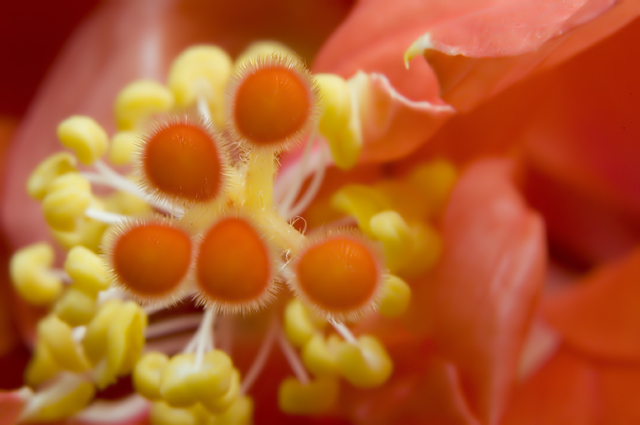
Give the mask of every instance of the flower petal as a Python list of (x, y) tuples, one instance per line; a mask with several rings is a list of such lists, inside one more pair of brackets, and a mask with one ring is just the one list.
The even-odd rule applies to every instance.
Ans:
[(567, 424), (580, 425), (594, 425), (598, 423), (617, 423), (607, 421), (601, 422), (597, 420), (599, 395), (597, 370), (585, 359), (564, 346), (541, 370), (524, 383), (515, 391), (514, 396), (504, 418), (503, 425), (563, 425)]
[[(435, 101), (439, 89), (445, 102), (452, 104), (457, 110), (466, 111), (540, 67), (550, 67), (571, 56), (619, 29), (640, 12), (637, 2), (623, 2), (600, 19), (594, 19), (614, 5), (615, 0), (582, 0), (570, 2), (519, 0), (481, 1), (458, 0), (445, 2), (410, 0), (389, 1), (381, 0), (361, 1), (349, 17), (323, 48), (314, 64), (317, 69), (334, 72), (349, 77), (359, 70), (382, 73), (389, 76), (392, 85), (405, 96), (415, 100)], [(402, 72), (401, 55), (418, 39), (427, 34), (431, 44), (430, 67), (422, 60), (413, 60), (408, 72)], [(461, 53), (465, 56), (436, 53), (437, 49), (452, 53)], [(531, 52), (527, 56), (502, 58), (506, 56), (522, 55)]]
[(387, 76), (377, 73), (366, 74), (359, 71), (350, 81), (356, 88), (361, 100), (359, 104), (359, 112), (363, 143), (363, 149), (361, 161), (374, 161), (378, 162), (394, 160), (402, 157), (413, 151), (421, 144), (438, 130), (445, 120), (456, 112), (452, 107), (440, 101), (431, 102), (427, 101), (413, 101), (400, 94), (391, 84)]
[(12, 425), (17, 423), (17, 419), (22, 411), (29, 393), (28, 391), (19, 390), (15, 391), (9, 392), (0, 391), (0, 425)]
[[(544, 186), (538, 186), (539, 201), (535, 203), (547, 216), (555, 213), (557, 198), (554, 194), (564, 197), (572, 191), (584, 199), (583, 204), (570, 205), (565, 209), (568, 217), (555, 219), (559, 226), (568, 225), (574, 229), (565, 229), (568, 248), (579, 253), (587, 251), (592, 254), (588, 260), (604, 260), (620, 254), (629, 243), (638, 244), (640, 228), (640, 170), (636, 160), (640, 155), (640, 130), (637, 125), (636, 94), (640, 89), (640, 81), (637, 77), (637, 59), (640, 54), (640, 46), (634, 42), (640, 35), (640, 21), (636, 20), (614, 36), (540, 78), (540, 86), (545, 88), (536, 101), (529, 125), (524, 128), (523, 140), (527, 157), (534, 169), (547, 180)], [(593, 226), (601, 230), (608, 221), (618, 226), (617, 232), (604, 228), (600, 238), (585, 242), (585, 236), (593, 233)], [(571, 223), (572, 216), (580, 217), (584, 224)], [(598, 216), (589, 219), (589, 215), (599, 210)], [(617, 246), (616, 250), (606, 249), (615, 242)]]
[(543, 227), (541, 219), (527, 208), (511, 180), (513, 165), (508, 161), (486, 160), (472, 165), (460, 178), (453, 190), (443, 221), (444, 250), (442, 259), (432, 279), (423, 284), (432, 285), (429, 309), (433, 315), (433, 328), (436, 345), (442, 353), (458, 367), (463, 387), (472, 409), (483, 423), (496, 424), (504, 408), (507, 396), (516, 378), (518, 362), (542, 285), (546, 266)]
[(562, 335), (568, 345), (593, 355), (611, 360), (640, 361), (640, 310), (637, 305), (640, 298), (640, 287), (637, 283), (640, 275), (640, 250), (636, 250), (621, 260), (598, 269), (570, 287), (547, 296), (543, 304), (543, 313), (548, 322)]

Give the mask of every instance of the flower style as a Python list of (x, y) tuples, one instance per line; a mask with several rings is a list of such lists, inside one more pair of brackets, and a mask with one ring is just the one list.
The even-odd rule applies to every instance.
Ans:
[[(15, 288), (26, 301), (51, 310), (24, 334), (35, 350), (24, 379), (31, 387), (2, 395), (3, 420), (100, 420), (108, 408), (119, 412), (111, 421), (166, 423), (246, 423), (267, 423), (283, 413), (345, 419), (358, 423), (510, 423), (534, 416), (527, 403), (570, 355), (563, 349), (512, 397), (519, 371), (529, 377), (556, 348), (557, 334), (541, 331), (550, 341), (539, 353), (534, 323), (548, 268), (542, 218), (528, 206), (515, 177), (525, 175), (525, 194), (545, 212), (550, 204), (534, 181), (545, 178), (547, 148), (531, 142), (540, 126), (520, 137), (485, 120), (530, 86), (508, 87), (526, 75), (550, 68), (621, 26), (638, 11), (631, 2), (554, 2), (457, 5), (363, 1), (356, 6), (316, 57), (311, 75), (294, 52), (279, 43), (230, 43), (235, 61), (220, 47), (205, 45), (177, 51), (193, 40), (173, 38), (158, 49), (170, 3), (139, 15), (144, 5), (105, 5), (100, 22), (143, 15), (152, 28), (110, 54), (144, 65), (141, 70), (123, 68), (109, 74), (97, 91), (118, 92), (114, 105), (117, 130), (111, 130), (110, 104), (96, 94), (85, 109), (73, 106), (57, 125), (57, 139), (74, 153), (59, 153), (46, 139), (37, 158), (18, 143), (11, 155), (37, 166), (28, 181), (29, 195), (42, 202), (42, 211), (55, 239), (67, 249), (63, 270), (53, 267), (54, 252), (48, 244), (30, 244), (13, 254), (11, 272)], [(597, 351), (602, 337), (571, 321), (565, 310), (584, 315), (595, 295), (578, 293), (543, 299), (543, 316), (569, 344)], [(21, 246), (41, 240), (43, 232), (33, 208), (17, 209), (18, 201), (6, 210), (7, 222), (33, 221), (31, 229), (6, 227), (10, 239)], [(23, 125), (22, 141), (47, 127), (46, 95), (43, 109)], [(103, 395), (130, 376), (137, 394), (106, 402)], [(607, 252), (586, 244), (578, 254), (592, 261), (608, 257), (622, 244)], [(134, 175), (119, 174), (100, 158), (106, 154), (113, 165), (133, 165)], [(190, 5), (195, 30), (210, 7)], [(596, 275), (594, 280), (621, 287), (615, 271)], [(92, 47), (91, 27), (74, 47), (78, 53)], [(32, 172), (15, 160), (8, 171), (18, 176)], [(621, 276), (633, 275), (633, 257), (621, 267)], [(8, 188), (8, 199), (21, 200), (18, 186)], [(273, 345), (279, 345), (285, 358), (269, 356)], [(117, 191), (107, 196), (95, 189), (101, 184)], [(197, 305), (176, 308), (176, 303), (193, 298)], [(186, 340), (176, 332), (198, 328)], [(25, 303), (18, 308), (27, 317), (34, 317)], [(52, 77), (72, 88), (67, 75)], [(504, 159), (475, 159), (500, 152)], [(520, 149), (518, 160), (507, 152)]]

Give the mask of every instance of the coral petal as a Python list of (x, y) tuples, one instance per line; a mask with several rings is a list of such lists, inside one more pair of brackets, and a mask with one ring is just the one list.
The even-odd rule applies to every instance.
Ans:
[(546, 265), (543, 228), (540, 218), (526, 207), (511, 180), (512, 165), (508, 161), (484, 160), (470, 167), (460, 178), (452, 193), (443, 221), (444, 252), (441, 262), (433, 277), (429, 310), (433, 312), (434, 339), (439, 350), (458, 367), (463, 387), (472, 409), (483, 423), (495, 424), (499, 419), (508, 394), (516, 377), (516, 368), (542, 285)]
[(387, 76), (377, 73), (369, 74), (359, 73), (353, 78), (361, 80), (357, 87), (362, 89), (365, 101), (360, 104), (360, 117), (363, 141), (362, 161), (387, 161), (400, 158), (411, 152), (438, 130), (447, 119), (455, 113), (454, 109), (437, 98), (431, 101), (413, 101), (400, 94), (391, 84)]
[(25, 400), (18, 391), (8, 392), (4, 392), (0, 391), (0, 425), (12, 425), (17, 423), (17, 419), (21, 412), (26, 402)]
[(548, 296), (543, 303), (543, 313), (548, 322), (561, 333), (568, 344), (575, 348), (587, 351), (589, 354), (610, 359), (633, 361), (640, 361), (640, 312), (637, 301), (640, 297), (640, 287), (637, 283), (640, 275), (640, 249), (619, 261), (596, 270), (579, 282), (570, 287)]
[(594, 425), (598, 423), (623, 423), (625, 422), (597, 421), (598, 406), (598, 377), (595, 368), (574, 352), (564, 347), (536, 374), (518, 388), (504, 418), (503, 425), (563, 425), (567, 424), (582, 425)]

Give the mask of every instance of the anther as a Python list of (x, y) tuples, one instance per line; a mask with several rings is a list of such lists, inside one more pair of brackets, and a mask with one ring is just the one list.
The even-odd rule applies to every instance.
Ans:
[(189, 235), (183, 230), (168, 220), (159, 218), (144, 220), (136, 220), (117, 226), (107, 238), (107, 243), (105, 248), (107, 261), (111, 269), (113, 280), (124, 289), (140, 300), (154, 302), (171, 300), (187, 277), (190, 268), (192, 251), (192, 245)]
[(73, 116), (59, 123), (57, 130), (57, 136), (63, 145), (75, 151), (78, 158), (83, 164), (91, 164), (102, 157), (108, 148), (108, 137), (105, 131), (96, 121), (89, 117), (81, 116)]
[(260, 231), (249, 219), (236, 215), (228, 215), (216, 220), (202, 235), (196, 262), (196, 279), (200, 299), (220, 309), (234, 311), (250, 311), (262, 307), (270, 298), (274, 289), (273, 279), (274, 275), (274, 256)]
[(316, 91), (308, 71), (295, 61), (279, 55), (263, 55), (252, 61), (240, 71), (230, 95), (231, 104), (229, 106), (231, 132), (235, 139), (248, 147), (279, 151), (287, 149), (300, 141), (313, 123), (316, 107)]
[(140, 171), (145, 186), (156, 195), (180, 202), (197, 203), (212, 201), (223, 192), (227, 167), (222, 136), (213, 132), (207, 125), (199, 123), (185, 117), (174, 117), (160, 124), (143, 139), (140, 154)]
[(375, 307), (382, 283), (382, 261), (376, 248), (369, 242), (355, 233), (337, 232), (318, 238), (297, 254), (293, 266), (293, 278), (289, 280), (292, 290), (305, 301), (327, 317), (342, 320), (354, 320)]

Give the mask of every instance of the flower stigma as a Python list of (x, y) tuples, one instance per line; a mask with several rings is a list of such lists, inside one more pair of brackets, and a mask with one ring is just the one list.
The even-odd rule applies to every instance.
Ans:
[[(118, 131), (110, 135), (91, 117), (75, 116), (61, 122), (57, 133), (62, 145), (71, 150), (49, 156), (35, 169), (26, 186), (30, 196), (39, 201), (53, 236), (67, 251), (63, 270), (55, 267), (53, 248), (44, 242), (21, 249), (12, 257), (10, 271), (15, 289), (28, 302), (51, 310), (38, 324), (33, 356), (26, 371), (26, 402), (20, 421), (57, 421), (68, 417), (87, 418), (97, 415), (99, 392), (130, 375), (135, 392), (109, 404), (133, 416), (147, 411), (152, 424), (248, 424), (253, 422), (252, 386), (263, 371), (275, 346), (280, 347), (294, 374), (280, 382), (277, 400), (282, 412), (294, 415), (336, 414), (344, 381), (356, 389), (382, 386), (393, 374), (393, 361), (382, 340), (372, 332), (359, 330), (356, 323), (368, 316), (402, 317), (413, 299), (409, 280), (426, 272), (438, 261), (442, 245), (432, 221), (441, 211), (456, 177), (455, 167), (442, 159), (419, 165), (406, 176), (370, 184), (345, 184), (328, 197), (318, 197), (327, 167), (352, 168), (357, 162), (362, 132), (357, 129), (357, 99), (348, 80), (329, 74), (313, 76), (289, 49), (271, 41), (250, 46), (235, 62), (220, 47), (200, 45), (187, 49), (172, 64), (166, 85), (147, 80), (132, 82), (117, 96), (114, 113)], [(254, 313), (266, 318), (261, 341), (250, 367), (235, 365), (232, 351), (238, 323)], [(309, 236), (293, 224), (302, 213), (314, 218)], [(278, 171), (280, 159), (299, 145), (301, 152)], [(105, 155), (114, 166), (128, 166), (129, 174), (121, 174), (105, 162)]]

